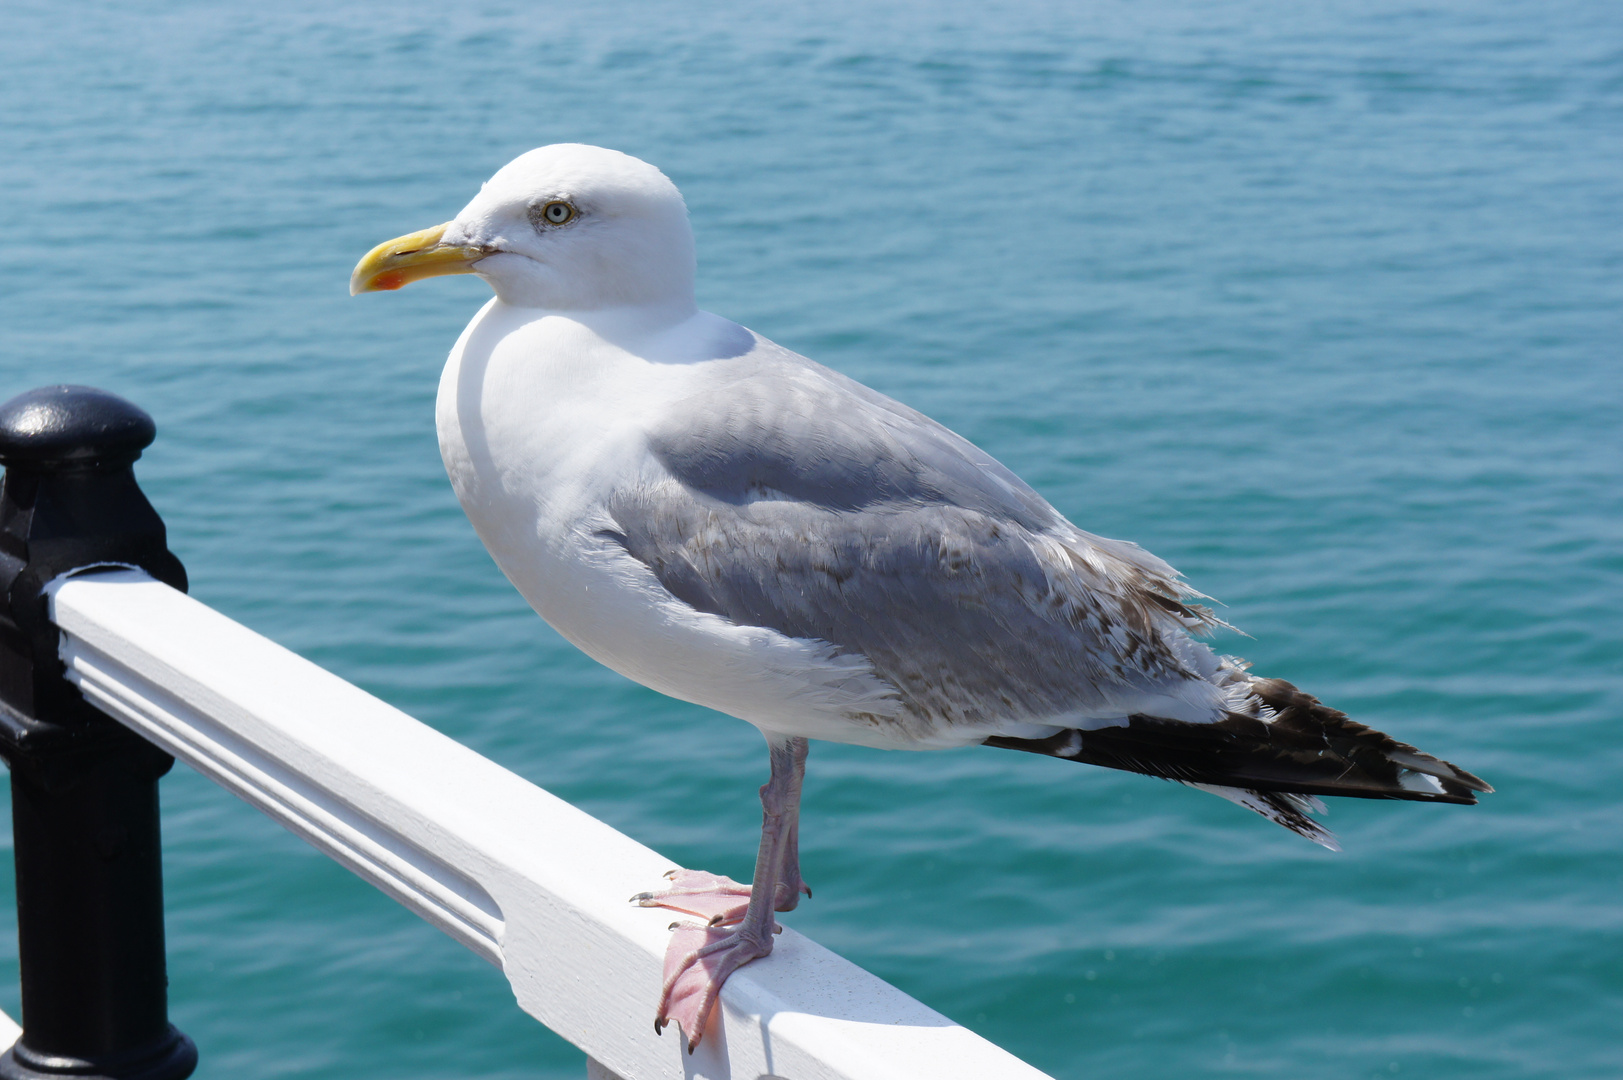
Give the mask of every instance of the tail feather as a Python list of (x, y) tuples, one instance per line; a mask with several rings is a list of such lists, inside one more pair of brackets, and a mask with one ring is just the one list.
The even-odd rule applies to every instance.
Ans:
[(1325, 812), (1325, 805), (1316, 796), (1279, 792), (1262, 792), (1209, 784), (1190, 784), (1190, 786), (1213, 794), (1251, 810), (1295, 833), (1332, 851), (1341, 851), (1340, 845), (1333, 834), (1307, 814)]

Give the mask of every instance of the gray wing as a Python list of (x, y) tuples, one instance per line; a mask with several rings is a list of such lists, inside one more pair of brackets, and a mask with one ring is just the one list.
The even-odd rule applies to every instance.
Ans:
[(735, 376), (711, 394), (689, 399), (650, 438), (650, 449), (671, 475), (662, 486), (621, 493), (611, 504), (612, 538), (653, 571), (668, 591), (696, 609), (798, 638), (819, 639), (868, 659), (877, 674), (896, 687), (906, 710), (935, 724), (983, 726), (1001, 721), (1115, 715), (1113, 707), (1143, 691), (1198, 677), (1186, 667), (1187, 629), (1204, 625), (1206, 614), (1182, 603), (1175, 571), (1134, 545), (1095, 537), (1076, 529), (1025, 483), (984, 452), (932, 420), (820, 365), (771, 346), (734, 362)]

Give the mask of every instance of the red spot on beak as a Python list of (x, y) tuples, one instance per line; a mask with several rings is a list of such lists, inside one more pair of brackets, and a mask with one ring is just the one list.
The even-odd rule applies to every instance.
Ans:
[(372, 284), (374, 289), (383, 290), (397, 290), (407, 283), (405, 276), (397, 272), (388, 272), (377, 277)]

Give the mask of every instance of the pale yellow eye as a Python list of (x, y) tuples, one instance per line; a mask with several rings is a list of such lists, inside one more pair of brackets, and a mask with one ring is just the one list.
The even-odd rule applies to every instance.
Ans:
[(576, 209), (566, 201), (555, 200), (531, 209), (531, 218), (537, 226), (556, 226), (566, 224), (576, 216)]

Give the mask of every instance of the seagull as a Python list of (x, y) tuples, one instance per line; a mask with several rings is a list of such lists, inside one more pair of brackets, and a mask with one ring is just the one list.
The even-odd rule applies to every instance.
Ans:
[(460, 504), (499, 567), (545, 621), (592, 658), (642, 685), (755, 724), (770, 748), (761, 840), (751, 884), (687, 868), (632, 901), (697, 917), (673, 924), (654, 1029), (677, 1022), (693, 1052), (729, 974), (772, 950), (776, 918), (810, 894), (798, 866), (798, 810), (809, 739), (915, 751), (986, 745), (1166, 778), (1225, 798), (1330, 849), (1336, 841), (1312, 816), (1326, 795), (1471, 805), (1490, 786), (1472, 774), (1361, 724), (1281, 679), (1258, 677), (1197, 638), (1223, 625), (1172, 567), (1139, 546), (1083, 532), (997, 460), (927, 416), (695, 304), (695, 248), (684, 199), (658, 168), (616, 150), (564, 143), (529, 151), (499, 170), (451, 222), (378, 245), (353, 270), (351, 293), (396, 289), (427, 276), (475, 273), (495, 290), (452, 348), (439, 385), (435, 417), (443, 459)]

